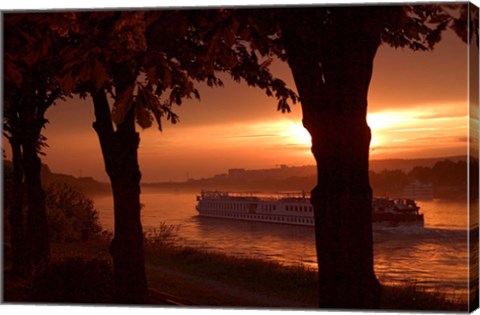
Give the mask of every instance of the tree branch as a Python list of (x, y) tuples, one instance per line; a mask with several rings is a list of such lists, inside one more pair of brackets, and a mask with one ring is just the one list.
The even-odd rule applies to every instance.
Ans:
[(92, 98), (93, 98), (94, 110), (96, 120), (93, 124), (93, 127), (96, 131), (100, 137), (111, 136), (114, 132), (108, 101), (104, 89), (100, 89), (95, 91), (91, 92)]

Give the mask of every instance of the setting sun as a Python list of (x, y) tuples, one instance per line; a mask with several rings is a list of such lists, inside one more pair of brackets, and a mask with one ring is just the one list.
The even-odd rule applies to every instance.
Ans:
[(287, 134), (288, 139), (295, 143), (299, 145), (311, 146), (311, 136), (307, 130), (299, 123), (291, 123), (291, 124), (288, 129)]

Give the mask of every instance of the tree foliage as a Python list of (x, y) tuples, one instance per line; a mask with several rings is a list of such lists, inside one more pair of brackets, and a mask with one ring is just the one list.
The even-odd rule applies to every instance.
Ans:
[[(298, 101), (295, 93), (286, 87), (285, 83), (271, 74), (268, 67), (271, 62), (271, 55), (261, 55), (255, 48), (260, 45), (245, 40), (258, 35), (250, 25), (241, 24), (234, 10), (205, 10), (201, 12), (182, 10), (159, 11), (45, 13), (42, 19), (36, 22), (48, 25), (49, 33), (53, 34), (63, 65), (57, 76), (60, 88), (66, 94), (76, 93), (85, 97), (88, 93), (105, 88), (114, 100), (112, 108), (112, 119), (117, 126), (121, 123), (130, 108), (135, 107), (136, 119), (141, 128), (149, 128), (155, 120), (161, 130), (162, 117), (174, 123), (178, 121), (178, 116), (173, 112), (172, 105), (182, 105), (184, 97), (200, 99), (200, 94), (196, 86), (196, 82), (206, 82), (209, 87), (223, 86), (223, 82), (217, 75), (221, 72), (228, 72), (235, 81), (244, 81), (249, 85), (263, 89), (267, 95), (276, 97), (279, 101), (278, 109), (288, 112), (290, 104)], [(119, 96), (116, 91), (114, 79), (120, 65), (136, 78)], [(10, 78), (13, 83), (21, 82), (19, 73), (12, 68)]]

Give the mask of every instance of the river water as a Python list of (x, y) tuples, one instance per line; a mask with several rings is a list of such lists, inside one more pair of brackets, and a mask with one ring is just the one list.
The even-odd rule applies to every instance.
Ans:
[[(388, 284), (411, 284), (421, 288), (443, 292), (450, 297), (466, 299), (468, 276), (468, 265), (467, 228), (468, 220), (466, 203), (447, 201), (434, 200), (418, 202), (425, 219), (425, 227), (409, 226), (388, 227), (374, 225), (375, 272), (381, 283)], [(141, 194), (141, 201), (144, 206), (142, 212), (142, 223), (145, 231), (159, 227), (163, 222), (179, 226), (178, 235), (183, 244), (240, 256), (272, 260), (285, 264), (302, 264), (316, 269), (316, 259), (313, 228), (289, 226), (269, 223), (250, 222), (198, 217), (195, 208), (195, 193), (173, 193), (148, 191)], [(113, 208), (111, 195), (94, 198), (102, 226), (108, 230), (113, 230)]]

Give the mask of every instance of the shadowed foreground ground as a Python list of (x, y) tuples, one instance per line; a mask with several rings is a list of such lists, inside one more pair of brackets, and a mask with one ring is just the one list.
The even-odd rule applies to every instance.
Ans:
[[(265, 308), (312, 309), (317, 305), (316, 276), (314, 272), (300, 267), (287, 267), (274, 263), (260, 261), (253, 259), (242, 259), (214, 253), (206, 253), (196, 249), (158, 245), (150, 247), (147, 242), (146, 270), (150, 289), (150, 301), (152, 305), (167, 306), (177, 305)], [(384, 287), (381, 308), (385, 310), (443, 310), (466, 311), (466, 304), (461, 301), (449, 301), (441, 294), (434, 294), (422, 292), (413, 286), (400, 288)], [(18, 303), (32, 301), (32, 281), (12, 274), (9, 270), (9, 253), (8, 248), (5, 252), (4, 289), (4, 302)], [(83, 243), (53, 243), (53, 260), (80, 255), (85, 258), (94, 257), (109, 259), (105, 242), (94, 241)]]

